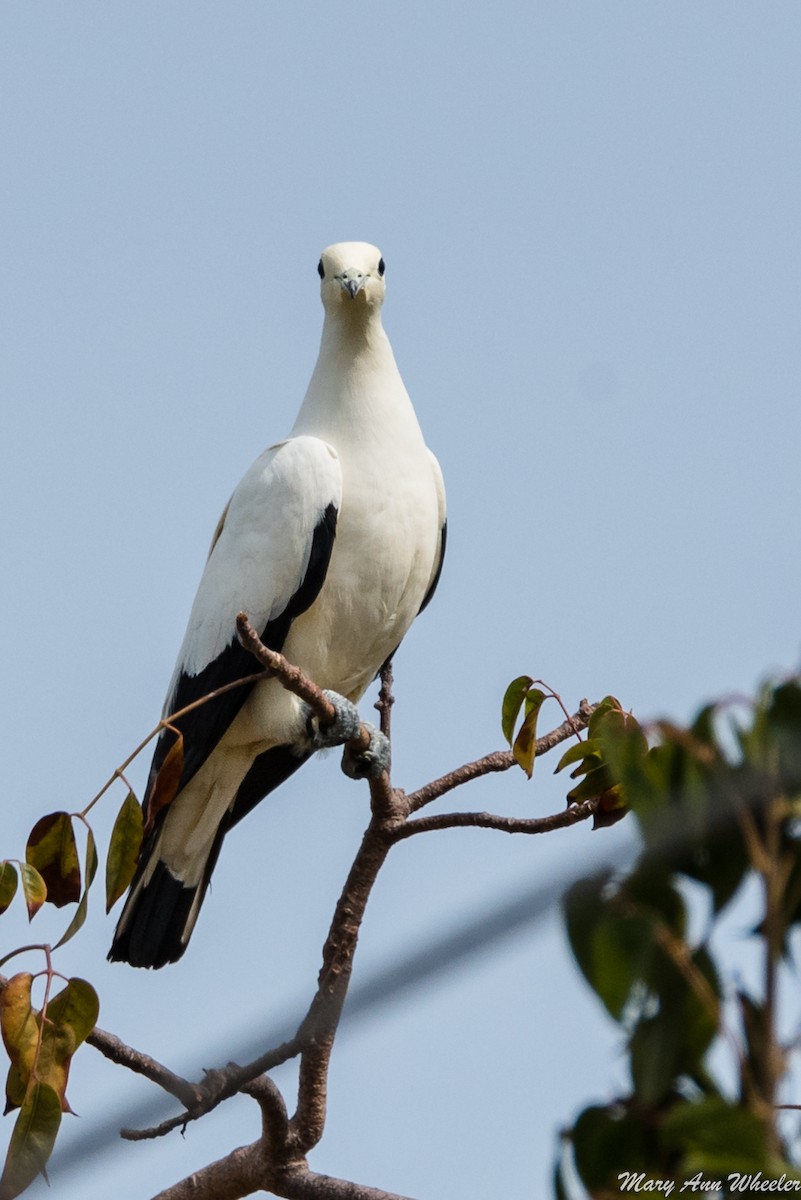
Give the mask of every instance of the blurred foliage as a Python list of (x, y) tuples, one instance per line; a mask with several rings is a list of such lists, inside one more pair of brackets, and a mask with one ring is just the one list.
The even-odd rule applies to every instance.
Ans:
[[(778, 1125), (776, 1103), (790, 1048), (780, 1044), (777, 1029), (778, 991), (787, 973), (789, 934), (801, 919), (801, 682), (793, 680), (765, 687), (754, 701), (705, 706), (687, 728), (663, 721), (646, 730), (610, 696), (595, 710), (586, 740), (568, 749), (557, 769), (571, 766), (578, 782), (568, 796), (569, 804), (598, 796), (605, 816), (633, 812), (643, 843), (635, 865), (627, 872), (604, 871), (575, 884), (563, 898), (566, 930), (578, 967), (624, 1038), (629, 1083), (625, 1094), (584, 1108), (564, 1134), (553, 1177), (557, 1200), (587, 1194), (597, 1200), (631, 1191), (701, 1190), (736, 1191), (801, 1191), (800, 1176)], [(761, 913), (753, 936), (762, 940), (762, 978), (758, 996), (734, 987), (735, 965), (722, 961), (712, 942), (722, 913), (748, 877), (760, 880)], [(691, 890), (705, 900), (709, 916), (702, 938), (690, 939), (687, 904)], [(727, 1089), (720, 1075), (739, 1081)], [(717, 1046), (713, 1071), (709, 1051)]]

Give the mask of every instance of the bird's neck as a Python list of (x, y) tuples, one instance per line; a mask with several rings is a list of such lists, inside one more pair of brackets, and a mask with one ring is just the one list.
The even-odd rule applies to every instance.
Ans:
[(338, 313), (326, 315), (318, 359), (305, 398), (292, 433), (312, 433), (335, 442), (366, 421), (376, 423), (388, 436), (399, 421), (408, 427), (409, 419), (417, 426), (410, 402), (396, 365), (392, 349), (377, 312), (367, 316)]
[(348, 306), (342, 305), (335, 313), (327, 313), (324, 322), (317, 367), (324, 362), (327, 370), (335, 367), (338, 362), (347, 361), (365, 366), (372, 362), (384, 365), (388, 359), (394, 361), (390, 344), (382, 324), (379, 310), (365, 311), (363, 307), (352, 304)]

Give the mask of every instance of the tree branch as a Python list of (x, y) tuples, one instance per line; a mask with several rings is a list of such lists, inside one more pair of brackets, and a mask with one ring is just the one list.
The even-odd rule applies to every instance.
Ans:
[(304, 1157), (298, 1151), (280, 1091), (268, 1077), (262, 1076), (241, 1089), (256, 1099), (262, 1111), (262, 1139), (237, 1150), (159, 1194), (154, 1200), (239, 1200), (257, 1191), (266, 1191), (285, 1200), (411, 1200), (409, 1198), (310, 1171)]
[(275, 1083), (265, 1074), (243, 1086), (242, 1091), (256, 1099), (262, 1111), (262, 1140), (270, 1152), (271, 1158), (286, 1159), (289, 1142), (289, 1126), (287, 1109), (280, 1091)]
[[(330, 1059), (351, 976), (360, 929), (372, 888), (393, 844), (418, 834), (439, 829), (474, 826), (510, 833), (542, 833), (576, 824), (594, 814), (599, 802), (595, 799), (543, 818), (513, 818), (485, 812), (449, 813), (410, 819), (411, 814), (470, 780), (515, 766), (513, 753), (504, 749), (462, 766), (408, 796), (393, 787), (388, 771), (370, 780), (371, 818), (333, 914), (322, 957), (316, 992), (295, 1037), (243, 1067), (235, 1063), (208, 1073), (201, 1084), (192, 1084), (98, 1029), (89, 1040), (108, 1057), (148, 1077), (182, 1101), (187, 1111), (148, 1131), (122, 1131), (130, 1139), (152, 1138), (194, 1120), (240, 1090), (255, 1098), (262, 1112), (262, 1136), (257, 1142), (241, 1147), (158, 1195), (157, 1200), (235, 1200), (261, 1190), (289, 1200), (410, 1200), (387, 1192), (309, 1171), (304, 1157), (322, 1138), (326, 1115), (327, 1081)], [(322, 727), (335, 720), (335, 710), (320, 688), (281, 655), (264, 646), (245, 614), (237, 616), (238, 639), (269, 674), (311, 707)], [(263, 1071), (298, 1055), (300, 1059), (296, 1112), (289, 1119), (282, 1094)], [(586, 726), (595, 707), (583, 700), (576, 714), (537, 740), (536, 753), (542, 755)], [(377, 707), (382, 731), (388, 736), (393, 701), (391, 664), (384, 665)], [(357, 754), (366, 750), (370, 736), (364, 724), (350, 745)]]
[(193, 1084), (171, 1071), (149, 1056), (130, 1047), (114, 1035), (95, 1027), (85, 1040), (111, 1061), (147, 1078), (175, 1097), (190, 1110), (203, 1098), (201, 1085)]
[[(290, 1130), (297, 1146), (305, 1153), (320, 1141), (324, 1126), (328, 1063), (350, 979), (359, 932), (371, 890), (391, 845), (381, 817), (374, 815), (355, 858), (333, 916), (323, 952), (323, 963), (319, 974), (317, 992), (297, 1036), (305, 1043), (301, 1058), (297, 1110), (290, 1123)], [(394, 823), (391, 815), (384, 820)]]
[(193, 1174), (179, 1183), (159, 1193), (153, 1200), (239, 1200), (254, 1193), (268, 1191), (272, 1195), (288, 1200), (412, 1200), (412, 1198), (310, 1171), (304, 1162), (279, 1170), (264, 1169), (260, 1143), (256, 1142), (236, 1150), (229, 1156)]
[(292, 1172), (286, 1172), (280, 1185), (284, 1189), (275, 1193), (286, 1200), (411, 1200), (411, 1198), (382, 1190), (299, 1168)]
[(486, 812), (458, 812), (434, 815), (408, 821), (392, 831), (392, 843), (401, 841), (417, 834), (431, 831), (461, 827), (479, 827), (509, 833), (538, 834), (572, 826), (594, 815), (599, 805), (599, 798), (592, 798), (578, 805), (572, 805), (559, 813), (537, 818), (521, 818), (507, 817)]
[(140, 1130), (125, 1128), (121, 1130), (121, 1136), (128, 1141), (150, 1140), (163, 1136), (179, 1128), (183, 1129), (190, 1123), (197, 1120), (240, 1091), (245, 1090), (245, 1086), (268, 1070), (275, 1068), (300, 1054), (303, 1044), (297, 1036), (266, 1052), (250, 1063), (242, 1066), (232, 1062), (223, 1068), (207, 1071), (203, 1082), (193, 1085), (199, 1096), (192, 1104), (186, 1106), (186, 1111), (169, 1118), (158, 1125)]

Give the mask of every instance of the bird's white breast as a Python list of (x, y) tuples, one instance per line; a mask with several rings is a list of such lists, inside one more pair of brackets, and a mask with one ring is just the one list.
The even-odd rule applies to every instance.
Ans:
[(343, 498), (331, 562), (321, 593), (309, 612), (295, 622), (286, 643), (285, 653), (319, 683), (356, 700), (407, 632), (424, 599), (438, 550), (439, 532), (437, 493), (429, 456), (421, 442), (419, 447), (393, 447), (383, 454), (372, 453), (367, 462), (346, 453), (343, 465)]

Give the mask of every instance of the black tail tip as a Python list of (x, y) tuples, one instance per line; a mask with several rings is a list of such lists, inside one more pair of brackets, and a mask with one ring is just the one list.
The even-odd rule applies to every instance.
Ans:
[(129, 902), (123, 912), (107, 957), (109, 962), (124, 962), (133, 967), (156, 969), (178, 961), (185, 952), (191, 931), (189, 921), (198, 887), (187, 887), (172, 875), (164, 863), (158, 862), (151, 878)]

